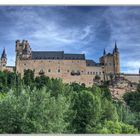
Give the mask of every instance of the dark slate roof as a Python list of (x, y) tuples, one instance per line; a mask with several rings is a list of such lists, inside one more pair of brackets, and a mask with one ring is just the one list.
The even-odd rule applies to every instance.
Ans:
[(108, 52), (107, 56), (113, 56), (113, 54), (109, 53)]
[(82, 60), (80, 59), (85, 60), (85, 55), (83, 54), (64, 54), (64, 51), (32, 51), (32, 59), (62, 59), (73, 60), (77, 60), (75, 59), (80, 60)]
[(91, 60), (86, 60), (86, 65), (89, 66), (100, 66), (100, 63), (96, 63), (95, 61)]
[(68, 60), (66, 59), (70, 60), (68, 59), (72, 60), (70, 59), (75, 60), (85, 60), (85, 55), (83, 54), (64, 54), (63, 59)]
[(64, 52), (62, 51), (32, 51), (32, 59), (63, 59), (63, 56)]
[(6, 54), (5, 48), (4, 48), (1, 58), (6, 58), (7, 57)]

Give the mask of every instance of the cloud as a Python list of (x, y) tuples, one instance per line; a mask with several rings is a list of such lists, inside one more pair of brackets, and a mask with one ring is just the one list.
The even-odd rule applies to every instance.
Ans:
[[(140, 67), (139, 63), (140, 57), (139, 53), (140, 51), (140, 40), (139, 38), (140, 34), (139, 30), (140, 26), (140, 11), (140, 7), (122, 6), (121, 7), (117, 6), (38, 6), (34, 7), (30, 6), (1, 6), (0, 9), (0, 48), (6, 47), (8, 58), (8, 65), (13, 65), (14, 60), (15, 56), (15, 40), (20, 39), (20, 40), (25, 39), (29, 40), (31, 46), (33, 50), (62, 50), (68, 53), (80, 53), (85, 52), (88, 59), (93, 59), (98, 62), (99, 57), (101, 56), (104, 48), (109, 52), (112, 52), (114, 45), (116, 39), (120, 54), (121, 70), (124, 72), (136, 72), (139, 67)], [(134, 64), (136, 65), (129, 65)]]

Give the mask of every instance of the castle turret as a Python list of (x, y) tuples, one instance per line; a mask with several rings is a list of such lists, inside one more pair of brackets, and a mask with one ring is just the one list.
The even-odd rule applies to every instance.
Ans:
[(6, 66), (7, 62), (7, 57), (6, 52), (4, 47), (1, 57), (1, 66), (4, 67)]
[(117, 47), (117, 43), (115, 41), (115, 46), (113, 51), (114, 65), (114, 72), (115, 74), (119, 74), (120, 72), (120, 64), (119, 55), (119, 51)]
[(107, 55), (106, 54), (106, 50), (104, 48), (103, 56)]

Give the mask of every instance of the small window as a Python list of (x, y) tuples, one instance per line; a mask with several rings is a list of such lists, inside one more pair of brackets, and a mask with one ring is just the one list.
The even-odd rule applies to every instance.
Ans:
[(50, 68), (49, 70), (48, 68), (48, 72), (51, 72)]
[(69, 70), (66, 71), (69, 73)]
[(60, 69), (58, 69), (58, 73), (60, 73)]
[(95, 75), (95, 72), (93, 72), (93, 75)]
[(89, 73), (92, 75), (92, 72)]

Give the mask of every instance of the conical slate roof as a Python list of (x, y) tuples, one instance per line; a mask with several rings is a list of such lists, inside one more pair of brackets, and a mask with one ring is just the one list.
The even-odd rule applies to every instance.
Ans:
[(7, 58), (7, 57), (6, 53), (5, 48), (4, 48), (1, 58)]

